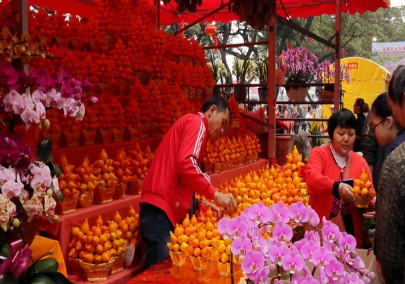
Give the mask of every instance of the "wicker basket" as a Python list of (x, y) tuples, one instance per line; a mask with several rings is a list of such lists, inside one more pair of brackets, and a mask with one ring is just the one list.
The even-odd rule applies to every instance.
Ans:
[(96, 130), (82, 130), (83, 142), (83, 144), (87, 146), (88, 145), (94, 145), (96, 136)]
[(373, 196), (369, 195), (368, 195), (365, 197), (364, 197), (360, 195), (355, 195), (355, 206), (358, 208), (368, 208), (371, 200), (372, 200)]
[(79, 261), (80, 266), (81, 266), (85, 273), (86, 277), (88, 281), (96, 282), (103, 281), (107, 280), (109, 275), (110, 275), (112, 266), (114, 265), (115, 260), (113, 257), (108, 263), (96, 264), (92, 264), (84, 262), (80, 260)]
[(79, 146), (80, 139), (81, 133), (82, 132), (73, 132), (63, 131), (63, 134), (65, 141), (67, 147), (75, 147)]
[(123, 269), (124, 268), (125, 254), (123, 254), (120, 256), (114, 257), (115, 260), (113, 266), (111, 268), (111, 275), (121, 272)]
[(79, 197), (79, 192), (77, 192), (74, 196), (68, 197), (64, 197), (64, 200), (60, 202), (58, 198), (54, 199), (56, 200), (56, 213), (58, 214), (62, 214), (62, 215), (71, 213), (75, 212), (75, 211)]

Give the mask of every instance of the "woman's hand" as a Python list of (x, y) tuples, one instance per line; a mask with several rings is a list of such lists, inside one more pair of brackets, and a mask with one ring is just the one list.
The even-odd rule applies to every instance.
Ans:
[(355, 197), (353, 193), (352, 192), (352, 187), (349, 185), (345, 183), (340, 183), (339, 186), (339, 193), (341, 197), (342, 200), (347, 203), (352, 203), (355, 201)]

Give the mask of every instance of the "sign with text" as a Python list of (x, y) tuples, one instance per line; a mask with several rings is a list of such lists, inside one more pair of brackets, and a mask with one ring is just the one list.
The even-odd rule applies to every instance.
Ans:
[(372, 55), (374, 56), (389, 57), (405, 57), (405, 41), (403, 42), (372, 42)]

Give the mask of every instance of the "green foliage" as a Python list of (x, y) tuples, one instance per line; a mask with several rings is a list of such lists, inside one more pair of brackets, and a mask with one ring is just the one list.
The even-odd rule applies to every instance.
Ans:
[(255, 62), (256, 64), (255, 73), (257, 78), (259, 79), (260, 83), (266, 83), (268, 79), (268, 57), (266, 56), (263, 58), (262, 58)]
[(254, 66), (252, 60), (248, 59), (243, 59), (243, 60), (235, 58), (234, 61), (232, 69), (232, 75), (233, 73), (236, 77), (236, 81), (239, 83), (244, 83), (248, 82), (253, 79), (255, 75), (254, 72)]

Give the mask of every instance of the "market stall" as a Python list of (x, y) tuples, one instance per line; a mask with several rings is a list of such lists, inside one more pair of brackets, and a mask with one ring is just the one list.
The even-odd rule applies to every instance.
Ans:
[[(155, 9), (146, 1), (119, 4), (114, 1), (103, 1), (104, 5), (90, 1), (42, 1), (37, 1), (31, 3), (61, 11), (67, 10), (88, 17), (88, 22), (83, 22), (75, 19), (67, 25), (60, 12), (51, 17), (42, 10), (37, 13), (27, 11), (31, 39), (15, 38), (12, 25), (9, 31), (3, 30), (4, 41), (17, 47), (13, 59), (25, 60), (26, 56), (36, 54), (28, 63), (37, 70), (46, 69), (48, 73), (32, 73), (41, 79), (32, 85), (32, 98), (38, 86), (45, 83), (51, 85), (54, 91), (42, 94), (51, 97), (57, 92), (77, 101), (65, 101), (66, 107), (56, 104), (57, 100), (48, 102), (45, 113), (38, 107), (42, 119), (46, 116), (50, 127), (45, 127), (45, 120), (24, 120), (28, 126), (41, 126), (41, 130), (30, 128), (38, 139), (48, 138), (53, 141), (52, 157), (43, 162), (59, 164), (63, 171), (57, 180), (64, 199), (59, 201), (53, 194), (42, 200), (41, 206), (48, 210), (55, 207), (60, 209), (56, 218), (50, 210), (43, 214), (52, 220), (40, 224), (40, 231), (45, 232), (59, 242), (68, 270), (69, 278), (76, 282), (108, 280), (112, 283), (127, 280), (140, 271), (142, 264), (137, 218), (139, 195), (130, 195), (140, 190), (157, 146), (162, 136), (183, 113), (197, 111), (203, 100), (210, 96), (214, 82), (205, 61), (204, 52), (197, 42), (178, 37), (172, 37), (155, 28)], [(278, 188), (277, 192), (266, 190), (275, 184), (258, 184), (259, 175), (269, 170), (268, 160), (258, 160), (259, 145), (257, 139), (247, 134), (242, 136), (236, 122), (234, 132), (218, 148), (215, 143), (205, 163), (214, 184), (223, 190), (236, 177), (243, 176), (247, 184), (255, 181), (257, 189), (240, 185), (231, 188), (237, 195), (239, 213), (251, 205), (262, 201), (268, 206), (281, 201), (291, 204), (297, 201), (305, 201), (307, 193), (305, 186), (298, 174), (298, 168), (303, 165), (296, 154), (287, 159), (292, 167), (286, 177), (291, 179), (290, 188)], [(127, 252), (119, 249), (125, 243), (137, 247), (135, 261), (124, 265), (121, 257)], [(293, 1), (277, 6), (278, 14), (289, 13), (297, 17), (305, 14), (292, 14), (303, 9)], [(7, 1), (2, 1), (1, 19), (15, 16)], [(382, 5), (379, 1), (369, 1), (370, 6), (362, 6), (356, 11), (372, 10)], [(15, 121), (4, 116), (5, 125), (1, 129), (5, 136)], [(6, 100), (6, 106), (24, 96), (22, 92)], [(336, 7), (325, 4), (318, 7), (329, 13)], [(22, 114), (9, 106), (6, 111), (17, 117)], [(4, 69), (14, 74), (14, 66), (6, 62)], [(273, 166), (271, 174), (276, 178), (281, 169)], [(108, 237), (100, 248), (100, 236), (107, 232)], [(280, 177), (275, 183), (283, 187), (284, 177)], [(78, 263), (84, 271), (79, 272), (73, 266)], [(229, 146), (226, 152), (216, 152), (224, 146)], [(54, 77), (62, 78), (62, 82), (51, 81)], [(48, 207), (48, 201), (51, 197), (55, 203)], [(307, 11), (312, 10), (316, 6), (308, 5)], [(270, 117), (270, 130), (275, 125)], [(274, 148), (269, 153), (269, 157), (274, 157)], [(210, 275), (215, 278), (216, 273), (210, 269)], [(346, 8), (353, 12), (351, 3)], [(139, 27), (128, 31), (128, 26)], [(170, 262), (164, 262), (165, 270)], [(74, 93), (80, 88), (80, 95)], [(224, 256), (224, 263), (230, 263)], [(68, 67), (68, 72), (61, 67)], [(112, 270), (115, 274), (109, 277)]]

